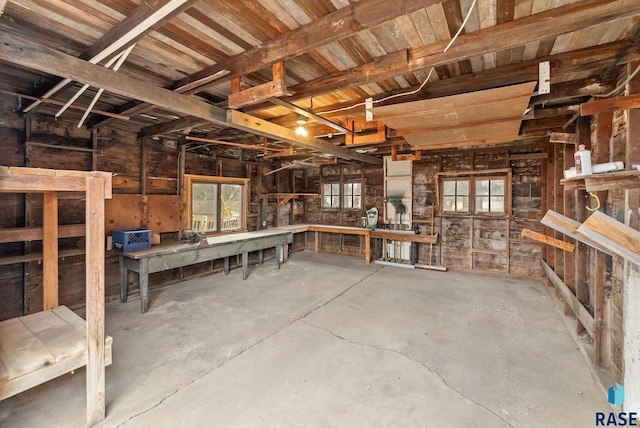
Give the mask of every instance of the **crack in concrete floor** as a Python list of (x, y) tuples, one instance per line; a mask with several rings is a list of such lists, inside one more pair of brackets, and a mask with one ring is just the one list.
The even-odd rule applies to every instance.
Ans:
[(117, 428), (123, 427), (136, 418), (145, 414), (160, 406), (167, 400), (185, 388), (189, 386), (218, 369), (259, 345), (270, 339), (292, 325), (299, 321), (303, 321), (306, 317), (336, 300), (381, 270), (384, 266), (380, 266), (374, 271), (369, 273), (350, 285), (339, 293), (323, 303), (313, 307), (301, 315), (295, 318), (275, 331), (249, 346), (226, 359), (222, 361), (217, 365), (211, 369), (194, 378), (186, 384), (182, 385), (163, 397), (160, 401), (150, 407), (131, 416), (117, 425)]
[(392, 353), (400, 356), (416, 364), (418, 364), (425, 368), (432, 376), (437, 378), (440, 382), (465, 400), (470, 402), (484, 409), (500, 419), (503, 423), (512, 428), (515, 428), (498, 413), (490, 408), (472, 398), (465, 395), (446, 381), (443, 376), (431, 368), (424, 362), (416, 360), (405, 354), (395, 349), (381, 347), (371, 344), (363, 343), (339, 335), (328, 328), (314, 324), (303, 319), (300, 321), (311, 327), (324, 331), (337, 338), (350, 344), (362, 347), (371, 348), (379, 351)]

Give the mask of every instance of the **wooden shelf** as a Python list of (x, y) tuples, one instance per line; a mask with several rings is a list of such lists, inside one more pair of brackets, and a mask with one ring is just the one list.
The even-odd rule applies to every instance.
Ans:
[[(37, 385), (46, 380), (85, 366), (87, 361), (87, 330), (85, 321), (65, 306), (60, 306), (53, 309), (7, 320), (0, 322), (0, 333), (4, 343), (0, 350), (0, 400)], [(110, 365), (112, 360), (112, 338), (106, 335), (104, 353), (105, 365)]]
[(594, 174), (565, 179), (561, 180), (561, 184), (565, 185), (565, 190), (585, 190), (590, 192), (603, 191), (615, 189), (623, 189), (640, 188), (640, 171), (635, 170), (631, 171), (622, 171), (598, 174)]
[[(0, 330), (0, 399), (11, 396), (82, 366), (86, 366), (86, 387), (87, 425), (92, 426), (105, 419), (105, 365), (110, 362), (111, 339), (105, 337), (104, 330), (104, 264), (104, 200), (112, 198), (112, 174), (107, 172), (58, 170), (0, 166), (0, 193), (43, 193), (43, 229), (27, 228), (23, 230), (25, 237), (43, 239), (43, 312), (3, 321)], [(58, 193), (83, 192), (85, 196), (85, 217), (84, 234), (86, 238), (85, 255), (86, 301), (86, 322), (59, 306), (58, 299), (58, 258), (66, 253), (58, 250), (58, 240), (62, 234), (80, 234), (75, 224), (61, 232), (58, 223)], [(11, 242), (19, 232), (14, 229), (3, 233), (3, 239)], [(24, 256), (18, 256), (15, 262), (24, 261)]]
[[(44, 254), (40, 252), (41, 253), (35, 253), (23, 255), (6, 257), (0, 258), (0, 266), (14, 264), (19, 263), (23, 263), (37, 261), (42, 261), (44, 258)], [(58, 258), (62, 258), (81, 255), (85, 254), (85, 249), (72, 249), (70, 250), (62, 250), (58, 252)]]

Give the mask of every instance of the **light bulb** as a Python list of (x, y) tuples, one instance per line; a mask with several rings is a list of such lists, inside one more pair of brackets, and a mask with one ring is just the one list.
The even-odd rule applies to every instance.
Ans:
[(298, 126), (295, 131), (297, 135), (303, 136), (307, 136), (308, 135), (308, 131), (302, 126)]

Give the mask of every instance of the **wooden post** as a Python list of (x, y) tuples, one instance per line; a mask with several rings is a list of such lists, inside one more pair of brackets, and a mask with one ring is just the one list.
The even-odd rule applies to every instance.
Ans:
[(141, 139), (141, 148), (140, 171), (140, 193), (144, 196), (147, 192), (147, 160), (146, 162), (147, 154), (147, 147), (146, 138)]
[[(575, 281), (575, 253), (564, 251), (561, 255), (563, 258), (563, 273), (562, 275), (565, 285), (577, 296), (577, 289)], [(575, 191), (563, 191), (563, 212), (565, 216), (574, 219), (576, 218), (575, 213), (576, 202)], [(563, 169), (568, 169), (574, 165), (574, 153), (576, 149), (575, 145), (571, 144), (557, 144), (558, 148), (563, 150)], [(578, 319), (576, 313), (576, 331), (581, 334), (584, 330)], [(564, 241), (568, 240), (565, 234)]]
[(92, 156), (92, 171), (96, 171), (98, 168), (98, 150), (97, 152), (98, 146), (98, 129), (92, 129), (91, 135), (92, 139), (92, 150), (93, 150), (91, 154)]
[(86, 306), (87, 330), (87, 366), (86, 370), (87, 406), (87, 422), (90, 427), (105, 419), (105, 334), (104, 330), (105, 318), (105, 285), (104, 281), (105, 259), (104, 210), (105, 202), (105, 179), (98, 177), (87, 177), (86, 182)]
[(43, 228), (43, 302), (44, 310), (49, 310), (58, 306), (58, 197), (56, 192), (45, 192), (44, 197)]
[(178, 163), (177, 180), (178, 178), (177, 193), (179, 195), (185, 195), (184, 182), (184, 178), (186, 167), (186, 144), (181, 144), (180, 149)]
[[(623, 310), (624, 315), (623, 324), (624, 352), (624, 384), (626, 391), (626, 397), (624, 405), (624, 412), (640, 412), (640, 361), (637, 357), (640, 353), (640, 314), (637, 310), (640, 304), (640, 267), (636, 264), (625, 261), (625, 274), (623, 290)], [(640, 109), (629, 109), (628, 116), (626, 142), (626, 165), (629, 170), (632, 164), (640, 163)], [(626, 189), (624, 209), (626, 213), (625, 224), (637, 231), (640, 227), (640, 189)], [(640, 94), (640, 77), (637, 76), (628, 83), (628, 91), (629, 95)], [(627, 74), (629, 75), (640, 65), (637, 61), (627, 64)]]
[[(290, 213), (289, 224), (292, 224), (291, 225), (295, 224), (295, 197), (294, 197), (290, 199)], [(291, 168), (290, 173), (290, 189), (291, 193), (295, 194), (296, 193), (295, 182), (295, 170)]]
[[(596, 365), (608, 368), (611, 364), (611, 333), (610, 329), (611, 319), (611, 285), (607, 278), (606, 266), (607, 262), (607, 255), (594, 249), (590, 249), (595, 253), (592, 260), (596, 259), (593, 266), (594, 310), (595, 325), (594, 352), (594, 358)], [(610, 142), (612, 137), (613, 119), (613, 112), (607, 112), (596, 115), (596, 125), (595, 140), (592, 145), (592, 164), (605, 163), (611, 160), (611, 151)], [(606, 209), (605, 202), (609, 196), (607, 191), (595, 192), (602, 204), (601, 209), (604, 213)], [(583, 219), (578, 219), (581, 223), (589, 216), (585, 214)], [(586, 204), (588, 200), (584, 199), (581, 203)]]

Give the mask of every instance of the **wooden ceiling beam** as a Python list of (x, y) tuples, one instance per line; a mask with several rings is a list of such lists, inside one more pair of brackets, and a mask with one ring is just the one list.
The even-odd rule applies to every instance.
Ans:
[(329, 120), (310, 111), (304, 109), (286, 101), (282, 100), (279, 98), (271, 98), (269, 101), (274, 104), (280, 106), (284, 107), (298, 114), (314, 120), (331, 128), (341, 132), (346, 133), (350, 131), (345, 127)]
[(640, 108), (640, 94), (635, 94), (633, 95), (603, 99), (602, 100), (585, 103), (581, 105), (580, 110), (581, 116), (588, 116), (600, 113)]
[(0, 59), (14, 64), (71, 79), (81, 83), (103, 88), (108, 91), (123, 96), (135, 98), (168, 110), (203, 119), (222, 127), (231, 127), (278, 140), (282, 140), (342, 158), (368, 163), (379, 164), (381, 160), (371, 156), (365, 155), (310, 137), (299, 136), (294, 131), (254, 117), (232, 110), (228, 111), (191, 96), (176, 93), (119, 73), (115, 73), (102, 67), (54, 50), (13, 34), (5, 33), (0, 48)]
[(635, 0), (585, 0), (470, 33), (461, 35), (448, 51), (443, 51), (449, 41), (437, 42), (420, 48), (397, 52), (377, 59), (372, 62), (347, 70), (290, 87), (295, 94), (291, 99), (298, 99), (321, 95), (341, 89), (351, 88), (395, 76), (417, 71), (422, 69), (455, 63), (470, 57), (499, 51), (543, 40), (549, 37), (568, 33), (606, 22), (640, 14), (640, 3)]
[(603, 81), (598, 78), (588, 78), (584, 79), (576, 80), (553, 84), (551, 93), (542, 95), (534, 95), (531, 99), (530, 106), (539, 105), (563, 103), (583, 97), (587, 97), (595, 95), (608, 93), (615, 88), (616, 82), (612, 80), (608, 81)]
[(222, 126), (226, 126), (226, 115), (225, 110), (189, 96), (178, 94), (143, 81), (104, 68), (36, 43), (14, 34), (4, 33), (3, 42), (0, 46), (0, 59), (25, 67), (73, 80), (83, 84), (102, 88), (109, 92), (124, 96), (138, 99), (173, 111), (207, 120)]
[(200, 125), (205, 124), (210, 122), (200, 118), (188, 116), (188, 117), (181, 118), (170, 121), (149, 126), (141, 129), (138, 134), (139, 138), (149, 137), (154, 135), (165, 134), (182, 131), (189, 128)]
[[(174, 16), (191, 7), (197, 0), (152, 0), (144, 2), (128, 15), (119, 23), (108, 31), (92, 46), (81, 54), (79, 58), (87, 60), (95, 65), (110, 56), (119, 52), (144, 37), (147, 33), (160, 26)], [(64, 79), (48, 89), (40, 98), (48, 98), (71, 82), (69, 79)], [(36, 101), (23, 110), (27, 113), (42, 101)]]
[(264, 43), (258, 47), (246, 51), (191, 75), (177, 82), (172, 89), (181, 92), (197, 93), (213, 83), (221, 83), (215, 81), (217, 74), (224, 70), (230, 71), (224, 78), (226, 80), (255, 72), (272, 65), (277, 62), (293, 58), (335, 41), (350, 37), (360, 32), (396, 18), (442, 2), (445, 0), (365, 0), (344, 7)]
[(235, 110), (228, 110), (228, 122), (234, 127), (246, 130), (248, 132), (272, 138), (275, 136), (279, 139), (295, 145), (333, 155), (340, 158), (353, 160), (365, 163), (376, 164), (382, 164), (381, 159), (353, 151), (310, 136), (304, 137), (298, 135), (292, 130), (275, 124), (246, 114)]
[[(193, 94), (203, 90), (211, 84), (218, 84), (234, 78), (249, 74), (270, 66), (277, 62), (284, 61), (309, 52), (323, 45), (352, 36), (362, 31), (404, 15), (444, 1), (445, 0), (402, 0), (390, 2), (386, 0), (368, 0), (355, 3), (331, 13), (264, 43), (259, 46), (224, 60), (176, 82), (170, 86), (171, 90), (181, 93)], [(131, 115), (134, 105), (130, 104), (127, 108), (115, 109), (113, 113)], [(102, 126), (102, 122), (95, 122), (92, 127)]]
[[(589, 70), (597, 70), (621, 64), (640, 59), (640, 47), (631, 41), (617, 41), (610, 43), (582, 49), (538, 58), (520, 63), (512, 64), (482, 71), (431, 82), (419, 93), (412, 94), (418, 87), (407, 88), (379, 95), (375, 98), (382, 99), (394, 95), (393, 99), (376, 105), (395, 104), (458, 94), (516, 84), (538, 79), (539, 62), (550, 61), (551, 65), (551, 74), (553, 78)], [(325, 111), (341, 110), (337, 113), (322, 115), (327, 118), (345, 116), (344, 108), (354, 104), (341, 103), (322, 107)], [(346, 110), (347, 114), (354, 116), (364, 116), (364, 106)], [(261, 104), (244, 111), (250, 112), (268, 108), (268, 104)], [(297, 93), (290, 97), (286, 101), (295, 101), (301, 96)], [(410, 93), (404, 96), (397, 96), (402, 93)], [(293, 86), (292, 91), (300, 86)]]

